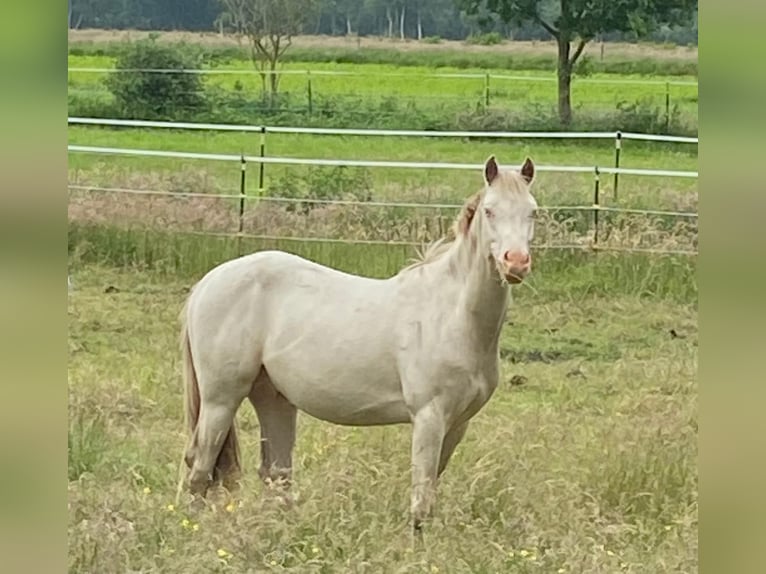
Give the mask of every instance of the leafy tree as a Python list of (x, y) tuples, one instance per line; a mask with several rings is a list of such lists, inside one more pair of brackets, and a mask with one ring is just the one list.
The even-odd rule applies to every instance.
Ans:
[(225, 20), (230, 23), (235, 32), (240, 38), (246, 37), (249, 42), (253, 64), (259, 72), (263, 83), (264, 95), (266, 91), (267, 77), (272, 99), (278, 94), (279, 74), (275, 73), (281, 57), (291, 45), (293, 36), (300, 34), (313, 15), (314, 10), (318, 7), (318, 0), (221, 0), (221, 4), (228, 16)]
[(646, 35), (663, 23), (670, 24), (687, 21), (697, 7), (697, 0), (456, 0), (470, 14), (475, 14), (485, 8), (496, 14), (506, 23), (519, 25), (532, 21), (545, 29), (558, 43), (558, 110), (561, 123), (567, 125), (571, 123), (572, 116), (570, 95), (571, 79), (575, 64), (589, 41), (601, 33), (614, 31), (635, 33), (639, 37)]

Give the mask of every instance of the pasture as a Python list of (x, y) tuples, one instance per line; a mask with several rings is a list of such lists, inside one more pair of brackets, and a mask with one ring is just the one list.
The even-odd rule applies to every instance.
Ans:
[[(440, 108), (445, 111), (483, 106), (487, 88), (491, 108), (523, 110), (534, 104), (554, 103), (557, 97), (555, 73), (536, 70), (514, 70), (510, 72), (472, 68), (413, 66), (402, 67), (389, 64), (339, 64), (323, 62), (285, 62), (282, 68), (286, 72), (280, 80), (280, 91), (297, 106), (304, 107), (308, 105), (309, 75), (312, 95), (319, 110), (326, 100), (338, 99), (347, 103), (349, 113), (353, 113), (354, 100), (378, 102), (393, 98), (402, 102), (413, 102), (427, 108)], [(618, 103), (644, 101), (664, 108), (666, 91), (672, 105), (677, 105), (685, 120), (693, 119), (696, 125), (697, 109), (697, 85), (682, 85), (697, 80), (692, 76), (593, 73), (573, 80), (572, 100), (586, 110), (615, 109)], [(232, 60), (213, 67), (214, 74), (205, 76), (205, 84), (231, 92), (254, 95), (261, 92), (261, 79), (254, 71), (252, 63), (246, 60)], [(70, 95), (85, 95), (109, 99), (111, 94), (102, 86), (107, 72), (70, 71), (68, 87)], [(70, 68), (114, 68), (115, 60), (113, 56), (69, 55), (68, 62)], [(485, 73), (492, 73), (487, 87)], [(441, 74), (453, 76), (437, 77)], [(455, 77), (460, 75), (477, 77)]]
[[(175, 502), (185, 436), (179, 343), (179, 312), (191, 286), (211, 267), (238, 254), (277, 247), (353, 273), (378, 277), (393, 275), (416, 254), (415, 246), (363, 243), (380, 241), (424, 243), (442, 235), (455, 217), (456, 209), (379, 207), (374, 202), (460, 203), (481, 186), (481, 172), (426, 169), (385, 169), (265, 165), (262, 190), (257, 163), (246, 167), (244, 234), (338, 240), (330, 242), (230, 236), (237, 231), (239, 200), (216, 197), (240, 193), (239, 163), (69, 153), (69, 269), (74, 287), (69, 294), (69, 572), (154, 572), (557, 573), (692, 573), (697, 571), (697, 293), (695, 256), (632, 252), (624, 249), (697, 250), (697, 219), (610, 212), (600, 213), (602, 253), (579, 249), (593, 241), (593, 213), (577, 209), (546, 211), (551, 206), (591, 207), (594, 187), (593, 174), (539, 172), (533, 192), (542, 209), (532, 250), (536, 263), (529, 280), (513, 289), (513, 301), (501, 335), (501, 384), (485, 408), (475, 417), (440, 483), (434, 518), (425, 525), (423, 547), (413, 547), (409, 519), (410, 427), (402, 426), (358, 428), (335, 426), (299, 413), (294, 475), (297, 503), (288, 508), (258, 479), (259, 423), (248, 403), (237, 414), (245, 475), (236, 495), (216, 492), (208, 509), (192, 509), (186, 496)], [(310, 158), (480, 163), (495, 153), (501, 166), (518, 165), (528, 154), (538, 165), (613, 166), (615, 145), (612, 141), (480, 140), (268, 134), (265, 155)], [(312, 76), (314, 93), (353, 101), (407, 99), (435, 110), (480, 105), (484, 80), (420, 79), (435, 69), (374, 64), (344, 64), (362, 76)], [(69, 126), (69, 144), (212, 153), (259, 155), (260, 135), (250, 134)], [(612, 198), (613, 176), (601, 177), (601, 203), (604, 207), (697, 211), (697, 178), (620, 176), (618, 198)], [(620, 167), (697, 171), (697, 145), (624, 141)], [(612, 110), (620, 99), (663, 101), (665, 86), (575, 83), (572, 102)], [(537, 102), (555, 103), (555, 82), (491, 82), (491, 106), (532, 109)], [(109, 99), (98, 74), (69, 74), (70, 101), (82, 96)], [(221, 75), (206, 80), (228, 93), (258, 91), (259, 78)], [(671, 87), (671, 96), (696, 127), (696, 88)], [(110, 67), (112, 56), (69, 54), (69, 66)], [(306, 77), (287, 75), (281, 86), (299, 101), (306, 96)], [(103, 188), (170, 192), (169, 196), (111, 193)], [(313, 205), (306, 199), (359, 202), (354, 205)], [(311, 70), (334, 70), (342, 66), (314, 61)], [(249, 64), (235, 59), (218, 66), (245, 69)], [(384, 80), (372, 78), (380, 71), (401, 74)], [(287, 69), (306, 69), (305, 63), (290, 61)], [(466, 47), (468, 52), (489, 53), (492, 48)], [(533, 70), (514, 70), (513, 75), (542, 74)]]
[[(442, 479), (435, 518), (426, 528), (424, 549), (412, 549), (408, 522), (409, 436), (407, 427), (348, 428), (326, 424), (300, 414), (295, 473), (299, 504), (287, 510), (269, 496), (257, 477), (258, 431), (253, 410), (245, 404), (239, 413), (245, 477), (237, 498), (214, 497), (214, 508), (195, 512), (184, 503), (174, 506), (180, 457), (185, 444), (178, 353), (178, 314), (188, 289), (199, 274), (178, 275), (81, 263), (74, 267), (75, 290), (70, 294), (69, 571), (74, 572), (160, 571), (165, 572), (547, 572), (695, 572), (697, 567), (696, 400), (697, 323), (695, 303), (624, 294), (567, 296), (567, 272), (542, 274), (536, 289), (518, 288), (501, 340), (501, 384), (492, 400), (476, 418)], [(559, 284), (555, 291), (539, 287), (547, 282)]]
[[(458, 205), (481, 185), (480, 175), (471, 171), (401, 168), (367, 168), (268, 164), (263, 167), (263, 190), (258, 164), (250, 163), (244, 180), (245, 202), (241, 231), (255, 235), (425, 243), (437, 239), (448, 229), (456, 209), (430, 206), (426, 204)], [(150, 157), (135, 157), (71, 153), (69, 166), (70, 196), (70, 219), (83, 223), (105, 223), (127, 227), (230, 234), (238, 229), (239, 199), (217, 199), (218, 195), (238, 195), (243, 185), (239, 163)], [(480, 164), (493, 152), (504, 165), (515, 164), (528, 154), (539, 165), (580, 166), (614, 166), (613, 141), (486, 140), (472, 141), (448, 138), (405, 138), (354, 136), (317, 136), (301, 134), (268, 134), (265, 155), (297, 158), (387, 160)], [(74, 126), (69, 129), (69, 143), (81, 145), (207, 153), (259, 155), (260, 135), (248, 134), (150, 129), (114, 129)], [(563, 173), (541, 172), (535, 192), (541, 206), (565, 208), (542, 213), (536, 243), (544, 245), (586, 244), (593, 236), (593, 214), (585, 209), (593, 203), (594, 173)], [(604, 212), (599, 224), (612, 230), (599, 236), (605, 247), (693, 250), (696, 244), (696, 220), (666, 216)], [(697, 178), (620, 175), (618, 196), (614, 198), (614, 177), (602, 176), (600, 202), (605, 207), (695, 212), (697, 200)], [(627, 141), (623, 143), (621, 167), (696, 171), (696, 145)], [(140, 195), (99, 191), (110, 188), (166, 193), (162, 195)], [(421, 202), (423, 207), (411, 208), (382, 205), (387, 202)], [(306, 201), (355, 201), (354, 206), (302, 203)], [(184, 197), (188, 193), (205, 195)]]

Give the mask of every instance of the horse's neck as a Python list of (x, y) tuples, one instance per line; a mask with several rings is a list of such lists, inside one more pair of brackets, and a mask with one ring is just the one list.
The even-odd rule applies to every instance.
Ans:
[(496, 345), (508, 305), (509, 287), (501, 282), (482, 236), (481, 221), (477, 216), (476, 225), (467, 236), (455, 244), (448, 257), (452, 259), (451, 264), (457, 270), (462, 282), (459, 299), (460, 306), (465, 311), (483, 345)]

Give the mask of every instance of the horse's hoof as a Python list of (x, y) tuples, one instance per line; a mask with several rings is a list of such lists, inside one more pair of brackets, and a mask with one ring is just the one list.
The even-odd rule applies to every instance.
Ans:
[(201, 496), (194, 496), (189, 504), (189, 508), (191, 512), (197, 513), (203, 511), (207, 506), (207, 502), (205, 498)]
[(422, 538), (423, 529), (423, 525), (421, 521), (420, 520), (416, 520), (413, 524), (413, 536), (418, 539)]

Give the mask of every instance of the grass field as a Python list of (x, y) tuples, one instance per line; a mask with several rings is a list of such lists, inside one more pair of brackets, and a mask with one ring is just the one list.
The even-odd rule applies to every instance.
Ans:
[(193, 278), (82, 264), (74, 269), (75, 290), (69, 294), (69, 384), (70, 400), (69, 463), (69, 572), (294, 572), (555, 573), (697, 572), (696, 374), (697, 346), (696, 305), (653, 296), (650, 300), (629, 295), (576, 296), (566, 285), (573, 275), (564, 270), (541, 281), (558, 284), (558, 290), (519, 289), (502, 337), (502, 382), (495, 396), (474, 421), (441, 482), (435, 518), (426, 531), (424, 549), (411, 550), (409, 535), (409, 427), (343, 428), (300, 416), (296, 461), (296, 489), (300, 502), (291, 509), (282, 508), (262, 487), (256, 476), (258, 444), (257, 420), (246, 404), (239, 413), (245, 474), (242, 490), (235, 499), (213, 496), (214, 507), (198, 512), (174, 503), (178, 466), (184, 442), (177, 340), (179, 309)]
[[(351, 103), (359, 99), (375, 105), (393, 98), (398, 102), (413, 102), (424, 109), (437, 108), (445, 112), (485, 107), (485, 69), (444, 67), (386, 65), (382, 64), (339, 64), (319, 62), (286, 62), (282, 69), (293, 72), (313, 71), (310, 81), (313, 107), (320, 111), (327, 101)], [(678, 85), (673, 82), (697, 81), (693, 76), (676, 76), (594, 73), (582, 78), (576, 77), (571, 91), (574, 107), (584, 113), (607, 109), (614, 111), (620, 102), (642, 102), (664, 110), (667, 91), (671, 108), (678, 107), (679, 122), (697, 124), (697, 85)], [(495, 75), (510, 78), (494, 77), (489, 80), (489, 94), (490, 108), (522, 112), (533, 104), (554, 106), (557, 99), (555, 72), (552, 68), (548, 71), (530, 70), (489, 70)], [(261, 93), (261, 79), (253, 70), (252, 64), (245, 60), (233, 60), (215, 67), (216, 71), (225, 70), (242, 72), (235, 74), (205, 76), (205, 85), (251, 96)], [(110, 95), (103, 84), (107, 73), (70, 71), (69, 76), (69, 96), (109, 101)], [(280, 91), (290, 99), (291, 108), (305, 108), (309, 101), (309, 80), (304, 73), (283, 75), (280, 81)], [(109, 56), (69, 55), (69, 68), (114, 68), (115, 58)], [(436, 74), (479, 74), (478, 78), (432, 77)], [(340, 72), (350, 74), (339, 76), (322, 75), (322, 72)], [(349, 113), (353, 113), (354, 105), (348, 105)]]

